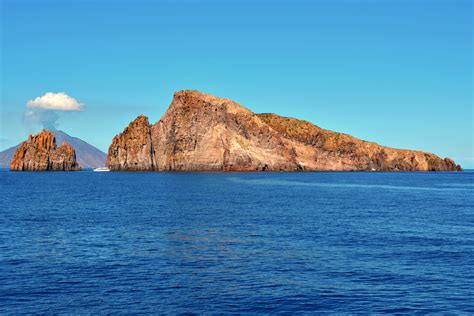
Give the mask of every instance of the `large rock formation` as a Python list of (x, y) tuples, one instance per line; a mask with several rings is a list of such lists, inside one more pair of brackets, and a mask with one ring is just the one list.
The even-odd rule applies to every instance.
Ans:
[(153, 170), (153, 153), (151, 135), (151, 127), (147, 117), (141, 115), (132, 122), (129, 125), (120, 135), (114, 138), (112, 144), (110, 145), (106, 164), (113, 166), (113, 170), (121, 170), (140, 171)]
[(55, 137), (53, 133), (47, 130), (45, 130), (34, 136), (30, 135), (27, 141), (21, 144), (16, 151), (10, 165), (10, 170), (15, 171), (67, 171), (80, 170), (80, 169), (76, 161), (76, 154), (74, 149), (69, 143), (65, 142), (57, 148)]
[[(86, 169), (91, 169), (105, 166), (106, 158), (106, 154), (97, 148), (79, 138), (71, 136), (65, 132), (60, 130), (51, 130), (54, 134), (56, 140), (56, 144), (60, 145), (65, 142), (69, 143), (76, 151), (76, 158), (78, 163), (81, 168)], [(23, 144), (21, 143), (17, 145), (0, 152), (0, 168), (4, 168), (9, 166), (17, 149)]]
[(274, 114), (256, 114), (231, 100), (220, 98), (194, 91), (181, 91), (176, 93), (170, 106), (159, 122), (150, 125), (146, 116), (139, 116), (120, 134), (115, 137), (109, 148), (106, 165), (112, 170), (142, 171), (146, 170), (167, 171), (295, 171), (303, 170), (314, 171), (375, 171), (415, 171), (462, 170), (450, 158), (442, 159), (433, 154), (417, 151), (388, 148), (372, 142), (363, 141), (348, 135), (325, 130), (308, 122), (279, 116)]

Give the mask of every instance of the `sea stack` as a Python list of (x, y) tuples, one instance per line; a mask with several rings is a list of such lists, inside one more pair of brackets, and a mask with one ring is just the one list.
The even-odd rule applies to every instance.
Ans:
[(76, 160), (76, 155), (75, 150), (69, 143), (65, 142), (58, 147), (56, 145), (56, 140), (53, 132), (46, 130), (44, 130), (36, 135), (30, 135), (27, 141), (21, 144), (16, 151), (10, 165), (10, 170), (15, 171), (72, 171), (81, 170)]
[(113, 171), (458, 171), (462, 168), (449, 158), (443, 159), (431, 153), (385, 147), (372, 142), (364, 141), (348, 135), (323, 129), (306, 121), (283, 117), (273, 114), (256, 114), (233, 101), (192, 90), (186, 90), (175, 93), (172, 103), (161, 119), (156, 124), (150, 124), (147, 117), (142, 115), (132, 121), (126, 129), (114, 138), (109, 148), (107, 159), (107, 167)]

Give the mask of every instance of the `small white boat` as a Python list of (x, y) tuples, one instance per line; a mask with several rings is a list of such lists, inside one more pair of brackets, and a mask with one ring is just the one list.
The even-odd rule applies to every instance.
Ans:
[(99, 167), (92, 170), (95, 172), (106, 172), (111, 171), (106, 167)]

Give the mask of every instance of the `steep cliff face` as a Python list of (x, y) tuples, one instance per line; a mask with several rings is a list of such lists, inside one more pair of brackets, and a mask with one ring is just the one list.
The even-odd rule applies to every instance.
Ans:
[(122, 133), (115, 137), (109, 149), (107, 164), (111, 170), (201, 171), (246, 171), (355, 170), (400, 171), (461, 170), (451, 159), (442, 159), (435, 155), (418, 151), (393, 149), (357, 139), (351, 136), (322, 129), (308, 122), (279, 116), (274, 114), (255, 114), (244, 107), (230, 100), (216, 97), (195, 91), (181, 91), (176, 93), (170, 106), (159, 122), (151, 126), (146, 117), (140, 116), (129, 125)]
[(76, 161), (76, 156), (74, 148), (66, 142), (57, 148), (55, 137), (53, 133), (47, 130), (45, 130), (34, 136), (30, 135), (27, 141), (21, 144), (16, 151), (10, 165), (10, 170), (15, 171), (69, 171), (80, 170), (80, 169)]
[(249, 110), (232, 101), (193, 91), (183, 91), (175, 94), (171, 105), (161, 120), (152, 126), (152, 140), (154, 151), (154, 170), (243, 170), (247, 171), (264, 170), (296, 170), (298, 167), (293, 149), (286, 146), (278, 134)]
[[(61, 144), (65, 142), (69, 143), (74, 149), (76, 153), (77, 162), (81, 168), (96, 168), (105, 166), (106, 158), (106, 154), (97, 148), (80, 139), (76, 137), (71, 136), (63, 131), (59, 130), (53, 130), (50, 132), (53, 132), (56, 140), (56, 144)], [(0, 168), (8, 167), (10, 164), (16, 151), (21, 145), (22, 143), (0, 152)]]
[(136, 171), (140, 171), (153, 170), (153, 152), (151, 138), (151, 127), (146, 116), (141, 115), (132, 122), (129, 125), (123, 132), (114, 138), (108, 152), (106, 164), (110, 170), (121, 171), (121, 170)]

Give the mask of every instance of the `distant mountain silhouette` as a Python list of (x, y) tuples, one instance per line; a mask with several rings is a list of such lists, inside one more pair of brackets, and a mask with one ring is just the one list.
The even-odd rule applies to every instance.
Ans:
[[(80, 167), (84, 169), (101, 167), (105, 166), (106, 154), (100, 150), (84, 141), (76, 137), (71, 136), (64, 132), (59, 130), (51, 130), (54, 134), (56, 138), (56, 142), (58, 146), (62, 144), (65, 140), (66, 141), (73, 146), (76, 152), (76, 157)], [(0, 168), (9, 168), (10, 162), (14, 155), (16, 150), (20, 144), (17, 145), (0, 152)]]
[(0, 168), (9, 168), (10, 163), (16, 150), (20, 145), (21, 144), (14, 146), (7, 149), (1, 152), (0, 153)]

